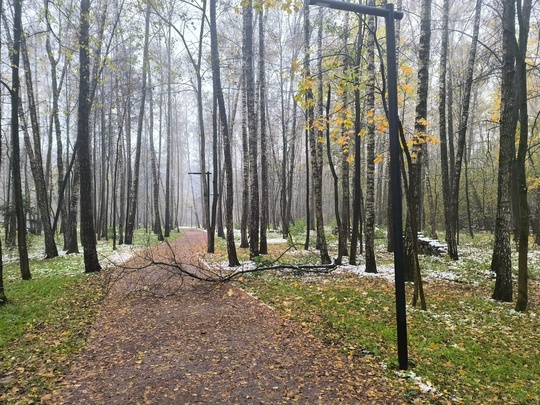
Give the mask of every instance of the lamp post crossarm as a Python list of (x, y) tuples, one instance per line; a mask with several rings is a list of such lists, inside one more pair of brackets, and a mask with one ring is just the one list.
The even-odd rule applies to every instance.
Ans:
[[(358, 4), (351, 3), (335, 0), (309, 0), (309, 5), (315, 5), (334, 9), (353, 12), (362, 14), (371, 15), (387, 18), (390, 16), (390, 11), (388, 7), (382, 8), (375, 7)], [(395, 10), (393, 14), (394, 19), (399, 20), (403, 19), (404, 13), (401, 11)]]

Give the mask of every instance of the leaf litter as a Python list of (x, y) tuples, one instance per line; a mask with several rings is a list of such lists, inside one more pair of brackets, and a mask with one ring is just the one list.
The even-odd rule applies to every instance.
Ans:
[[(324, 404), (334, 403), (365, 404), (401, 404), (408, 400), (397, 393), (383, 371), (370, 361), (355, 361), (315, 336), (309, 328), (281, 316), (277, 312), (230, 283), (226, 288), (183, 279), (183, 287), (177, 294), (165, 297), (158, 297), (140, 292), (126, 296), (125, 291), (111, 290), (94, 325), (86, 348), (74, 362), (65, 377), (62, 389), (53, 396), (52, 403), (65, 404), (103, 403), (112, 404), (139, 403), (154, 404), (213, 403), (228, 404), (244, 403), (278, 404), (285, 403)], [(196, 240), (200, 250), (204, 249), (205, 234), (197, 231), (185, 231), (185, 236), (172, 244), (178, 258), (185, 249), (192, 250)], [(164, 269), (150, 267), (144, 270), (154, 275), (159, 281), (159, 273)], [(116, 287), (123, 289), (130, 288), (127, 280)]]

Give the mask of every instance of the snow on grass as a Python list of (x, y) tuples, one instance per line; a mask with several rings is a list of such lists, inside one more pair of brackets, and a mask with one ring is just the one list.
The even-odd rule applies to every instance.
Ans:
[(355, 265), (351, 265), (347, 264), (345, 265), (341, 265), (333, 272), (337, 274), (344, 273), (352, 273), (364, 277), (382, 278), (390, 281), (394, 281), (395, 277), (395, 271), (393, 265), (377, 265), (377, 273), (367, 273), (365, 270), (366, 267), (365, 264)]
[(102, 254), (106, 252), (101, 252), (100, 256), (102, 256), (100, 263), (102, 266), (115, 265), (113, 266), (123, 265), (135, 255), (136, 251), (130, 246), (122, 245), (112, 252), (107, 255)]

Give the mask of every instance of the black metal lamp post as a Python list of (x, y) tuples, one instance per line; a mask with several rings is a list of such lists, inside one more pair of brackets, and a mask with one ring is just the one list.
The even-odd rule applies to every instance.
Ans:
[(401, 20), (404, 15), (402, 11), (395, 11), (392, 3), (383, 8), (379, 8), (333, 0), (309, 0), (309, 4), (362, 14), (385, 17), (387, 41), (387, 68), (389, 124), (392, 195), (392, 209), (394, 252), (396, 311), (398, 354), (399, 368), (405, 371), (408, 367), (407, 328), (406, 321), (405, 284), (403, 250), (402, 219), (402, 202), (401, 189), (400, 166), (399, 123), (397, 89), (397, 62), (396, 51), (395, 20)]

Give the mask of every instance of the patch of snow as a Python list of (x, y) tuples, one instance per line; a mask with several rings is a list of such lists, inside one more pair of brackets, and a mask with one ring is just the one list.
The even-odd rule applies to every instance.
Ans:
[(342, 273), (347, 272), (359, 275), (359, 276), (366, 277), (382, 278), (386, 279), (393, 282), (395, 278), (394, 265), (377, 265), (377, 273), (367, 273), (365, 270), (366, 267), (365, 264), (357, 265), (353, 265), (345, 264), (347, 265), (342, 265), (337, 268), (333, 273)]
[(447, 280), (454, 281), (458, 279), (458, 277), (454, 272), (448, 271), (438, 271), (428, 274), (424, 277), (425, 280), (432, 279), (443, 279)]
[(286, 243), (287, 241), (286, 239), (280, 238), (268, 238), (267, 241), (268, 244), (277, 244)]
[(421, 377), (417, 376), (415, 372), (411, 371), (405, 372), (399, 371), (394, 372), (398, 377), (403, 378), (412, 379), (419, 388), (421, 390), (426, 393), (432, 392), (438, 395), (442, 396), (442, 393), (437, 390), (437, 389), (433, 387), (432, 383), (426, 380), (425, 383)]
[(127, 261), (133, 257), (134, 253), (132, 250), (129, 250), (121, 252), (117, 250), (110, 255), (104, 259), (102, 261), (102, 265), (106, 265), (110, 264), (117, 265), (122, 265), (126, 263), (126, 261)]

